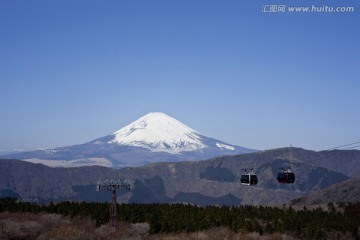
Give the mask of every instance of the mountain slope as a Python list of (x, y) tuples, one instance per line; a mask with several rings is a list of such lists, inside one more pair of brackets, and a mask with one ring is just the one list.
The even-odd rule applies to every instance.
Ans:
[(45, 166), (42, 164), (34, 164), (23, 161), (15, 160), (0, 160), (0, 197), (4, 197), (4, 193), (13, 193), (13, 195), (25, 198), (34, 197), (42, 199), (65, 199), (75, 195), (76, 193), (73, 189), (73, 185), (93, 185), (97, 178), (116, 177), (108, 168), (98, 166), (75, 168), (52, 168)]
[(175, 119), (163, 113), (154, 112), (148, 114), (119, 130), (111, 134), (83, 144), (65, 147), (27, 152), (2, 156), (4, 158), (11, 158), (24, 160), (35, 163), (42, 163), (49, 166), (71, 167), (93, 165), (99, 165), (109, 167), (115, 167), (138, 166), (153, 162), (170, 161), (174, 162), (178, 161), (201, 160), (217, 156), (238, 154), (254, 152), (253, 150), (233, 145), (203, 135)]
[(320, 191), (314, 192), (311, 193), (298, 199), (294, 199), (291, 204), (298, 205), (314, 205), (332, 203), (338, 203), (355, 202), (360, 200), (360, 177), (357, 177), (332, 185), (329, 187)]
[[(134, 187), (131, 191), (119, 191), (118, 196), (120, 202), (144, 202), (148, 203), (155, 202), (190, 202), (202, 205), (211, 204), (249, 204), (256, 205), (279, 204), (287, 203), (304, 195), (325, 189), (334, 184), (345, 181), (352, 177), (360, 177), (360, 151), (344, 151), (340, 154), (338, 151), (316, 152), (298, 148), (292, 148), (292, 157), (289, 157), (290, 148), (282, 148), (247, 154), (218, 157), (202, 161), (154, 163), (139, 167), (131, 167), (119, 169), (113, 169), (96, 166), (90, 167), (66, 168), (50, 168), (42, 165), (13, 160), (0, 160), (0, 189), (4, 196), (10, 193), (14, 196), (29, 197), (37, 197), (47, 201), (54, 200), (65, 200), (109, 201), (110, 197), (107, 192), (99, 193), (94, 192), (97, 179), (124, 178), (131, 179)], [(276, 179), (279, 166), (291, 166), (296, 176), (296, 183), (287, 185), (279, 184)], [(259, 180), (258, 186), (253, 187), (242, 186), (239, 183), (244, 168), (254, 168)], [(331, 169), (348, 159), (352, 159), (353, 172), (346, 172), (343, 168), (336, 170)]]

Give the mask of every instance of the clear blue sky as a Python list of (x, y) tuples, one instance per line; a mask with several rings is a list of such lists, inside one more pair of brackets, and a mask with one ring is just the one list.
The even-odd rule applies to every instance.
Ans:
[[(0, 150), (48, 148), (79, 144), (104, 136), (117, 130), (149, 112), (156, 111), (164, 112), (202, 133), (229, 143), (251, 148), (266, 149), (292, 145), (314, 150), (321, 150), (360, 140), (360, 0), (265, 0), (61, 0), (55, 1), (0, 0)], [(262, 13), (261, 8), (267, 4), (271, 5), (282, 4), (289, 6), (352, 6), (356, 10), (351, 13)]]

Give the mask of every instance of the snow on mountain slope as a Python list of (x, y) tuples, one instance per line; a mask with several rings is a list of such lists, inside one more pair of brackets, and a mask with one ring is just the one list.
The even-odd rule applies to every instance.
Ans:
[(121, 129), (113, 133), (86, 143), (70, 146), (51, 149), (39, 150), (1, 156), (7, 158), (19, 159), (36, 163), (42, 163), (49, 166), (55, 166), (70, 167), (96, 165), (109, 166), (120, 168), (130, 166), (140, 166), (154, 162), (165, 162), (190, 161), (203, 160), (222, 155), (229, 155), (249, 153), (257, 150), (255, 150), (229, 144), (216, 139), (205, 136), (177, 120), (163, 113), (157, 112), (153, 112), (142, 117)]
[(173, 154), (177, 154), (183, 151), (193, 151), (202, 149), (206, 147), (201, 140), (200, 134), (196, 131), (175, 119), (163, 113), (157, 112), (151, 112), (112, 134), (116, 137), (108, 143), (115, 143), (146, 148), (154, 152), (167, 152)]

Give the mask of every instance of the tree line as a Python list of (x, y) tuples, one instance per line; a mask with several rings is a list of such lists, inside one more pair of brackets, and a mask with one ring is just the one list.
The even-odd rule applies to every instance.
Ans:
[[(209, 229), (215, 227), (225, 226), (236, 232), (256, 232), (260, 234), (286, 233), (302, 239), (326, 239), (329, 232), (336, 232), (339, 236), (350, 235), (355, 239), (360, 239), (360, 202), (354, 203), (328, 204), (326, 210), (319, 207), (312, 209), (304, 208), (300, 210), (295, 210), (291, 206), (287, 207), (252, 206), (248, 205), (234, 206), (209, 206), (201, 207), (188, 204), (122, 204), (118, 205), (118, 212), (119, 220), (124, 222), (135, 223), (147, 222), (150, 226), (150, 234), (163, 233), (194, 232)], [(69, 202), (51, 203), (47, 205), (42, 205), (24, 202), (17, 202), (16, 199), (8, 198), (0, 199), (0, 212), (29, 212), (35, 214), (44, 212), (49, 213), (60, 214), (71, 218), (78, 217), (82, 218), (89, 217), (95, 221), (97, 226), (108, 223), (109, 217), (109, 204), (105, 203), (85, 202)]]

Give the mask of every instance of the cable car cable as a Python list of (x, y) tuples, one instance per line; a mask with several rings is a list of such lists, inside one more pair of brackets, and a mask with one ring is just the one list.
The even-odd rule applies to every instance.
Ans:
[(332, 148), (328, 149), (329, 150), (333, 150), (344, 147), (349, 146), (356, 144), (359, 144), (360, 142), (360, 141), (358, 142), (356, 142), (344, 145)]
[(347, 150), (354, 149), (360, 147), (360, 145), (357, 145), (352, 147), (344, 149), (342, 150)]

